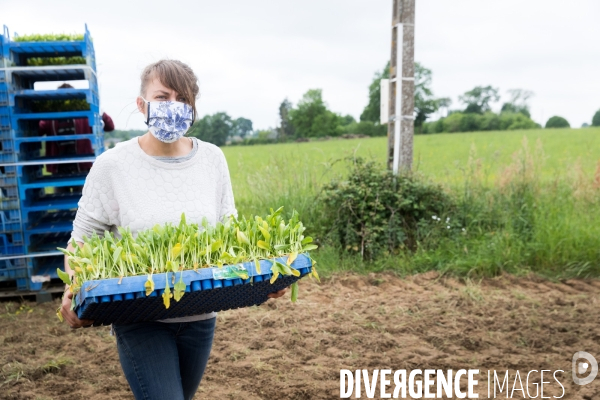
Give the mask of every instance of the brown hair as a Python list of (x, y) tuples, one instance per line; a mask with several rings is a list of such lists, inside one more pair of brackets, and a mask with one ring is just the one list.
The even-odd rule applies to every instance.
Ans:
[(155, 78), (159, 80), (166, 87), (175, 91), (183, 97), (186, 103), (192, 106), (195, 116), (197, 113), (195, 102), (198, 96), (199, 92), (198, 80), (192, 69), (186, 64), (177, 60), (169, 60), (163, 59), (149, 65), (142, 71), (141, 78), (141, 82), (140, 95), (145, 96), (148, 82)]

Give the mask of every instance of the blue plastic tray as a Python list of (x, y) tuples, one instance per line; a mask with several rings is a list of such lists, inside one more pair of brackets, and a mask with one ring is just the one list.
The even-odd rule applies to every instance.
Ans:
[[(275, 282), (270, 284), (272, 261), (264, 260), (260, 261), (261, 275), (257, 272), (253, 262), (240, 264), (247, 270), (249, 277), (246, 281), (239, 278), (219, 280), (213, 278), (213, 272), (220, 268), (207, 268), (196, 271), (190, 270), (179, 273), (153, 274), (155, 290), (147, 297), (144, 286), (148, 276), (124, 277), (119, 285), (119, 278), (85, 282), (75, 299), (76, 305), (75, 311), (80, 319), (94, 320), (93, 326), (107, 325), (113, 323), (124, 324), (189, 316), (205, 313), (258, 305), (268, 300), (268, 294), (278, 291), (289, 286), (312, 271), (312, 263), (307, 254), (300, 254), (291, 265), (300, 272), (300, 277), (280, 275)], [(164, 292), (166, 277), (173, 291), (172, 278), (175, 274), (175, 282), (179, 281), (181, 273), (186, 285), (186, 292), (178, 303), (171, 298), (170, 308), (165, 309), (162, 296)], [(288, 256), (277, 258), (279, 262), (285, 263)]]

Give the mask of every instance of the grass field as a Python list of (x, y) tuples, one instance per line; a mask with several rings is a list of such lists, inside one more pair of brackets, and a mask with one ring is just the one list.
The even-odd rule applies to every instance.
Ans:
[[(467, 166), (470, 154), (481, 160), (486, 176), (492, 179), (496, 178), (503, 168), (511, 163), (513, 154), (521, 149), (525, 137), (532, 151), (540, 142), (544, 155), (544, 163), (541, 168), (543, 178), (552, 180), (558, 177), (568, 177), (568, 172), (579, 163), (584, 172), (592, 175), (600, 158), (600, 128), (566, 129), (460, 133), (451, 134), (417, 135), (414, 140), (414, 169), (439, 182), (458, 183), (463, 181), (463, 171)], [(290, 179), (294, 182), (321, 183), (331, 175), (328, 168), (333, 160), (355, 154), (364, 157), (371, 157), (383, 163), (388, 139), (381, 137), (350, 140), (336, 140), (256, 146), (223, 147), (228, 162), (236, 196), (244, 197), (256, 176), (265, 174), (272, 180)], [(333, 167), (334, 172), (342, 171)]]
[[(409, 273), (431, 270), (450, 271), (463, 275), (493, 276), (503, 272), (535, 271), (554, 276), (596, 276), (600, 274), (600, 212), (599, 204), (600, 178), (600, 128), (424, 135), (415, 137), (415, 169), (427, 179), (442, 184), (457, 201), (468, 235), (457, 236), (428, 248), (420, 247), (417, 251), (366, 265), (354, 259), (339, 258), (330, 247), (318, 252), (333, 269), (383, 270), (388, 269)], [(318, 195), (323, 184), (347, 172), (347, 164), (334, 161), (354, 154), (383, 162), (386, 151), (386, 137), (350, 140), (335, 140), (271, 145), (224, 148), (232, 178), (237, 208), (242, 215), (263, 214), (271, 207), (285, 206), (287, 210), (296, 209), (308, 225), (318, 229), (321, 223)]]

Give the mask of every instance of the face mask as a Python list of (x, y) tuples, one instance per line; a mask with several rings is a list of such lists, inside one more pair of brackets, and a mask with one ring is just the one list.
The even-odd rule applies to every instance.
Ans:
[(188, 130), (193, 123), (194, 119), (193, 108), (189, 105), (181, 102), (173, 101), (156, 101), (150, 102), (141, 97), (148, 104), (147, 115), (147, 119), (145, 122), (148, 126), (150, 132), (159, 140), (165, 143), (171, 143), (176, 141), (182, 137)]

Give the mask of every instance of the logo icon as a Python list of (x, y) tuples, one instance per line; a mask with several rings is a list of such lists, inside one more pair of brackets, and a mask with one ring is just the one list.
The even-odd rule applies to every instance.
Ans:
[[(598, 364), (596, 360), (592, 355), (588, 353), (583, 351), (579, 351), (574, 354), (572, 360), (572, 375), (574, 383), (578, 385), (586, 385), (592, 382), (596, 377), (598, 373)], [(589, 371), (589, 375), (584, 378), (580, 378), (576, 375), (582, 375)], [(583, 359), (587, 361), (577, 361)]]

